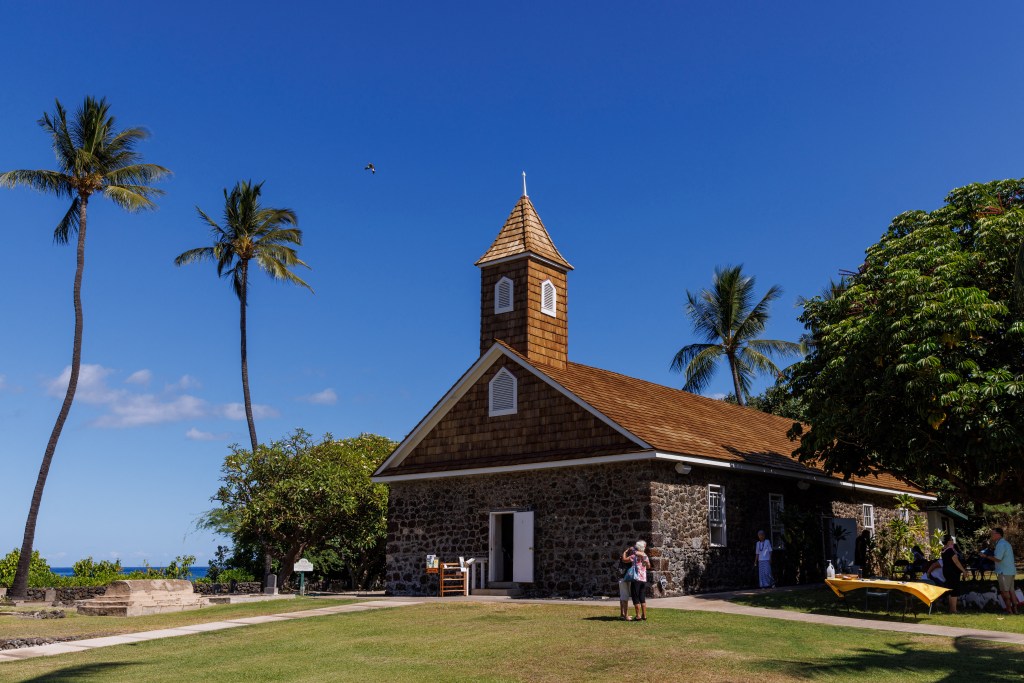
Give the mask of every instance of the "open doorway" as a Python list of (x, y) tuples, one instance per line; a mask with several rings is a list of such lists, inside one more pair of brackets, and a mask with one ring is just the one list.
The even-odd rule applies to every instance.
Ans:
[(533, 511), (516, 511), (514, 512), (491, 512), (490, 517), (490, 539), (488, 581), (492, 583), (504, 583), (509, 582), (528, 583), (533, 581), (533, 531)]

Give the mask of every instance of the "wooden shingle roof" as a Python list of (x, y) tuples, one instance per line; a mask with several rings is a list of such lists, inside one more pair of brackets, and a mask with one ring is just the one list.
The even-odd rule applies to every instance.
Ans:
[[(795, 421), (601, 369), (570, 362), (563, 368), (530, 363), (536, 368), (634, 435), (650, 444), (656, 450), (674, 454), (700, 457), (810, 475), (826, 476), (821, 469), (800, 462), (793, 454), (797, 444), (786, 435)], [(887, 473), (849, 477), (852, 483), (918, 494), (925, 493), (920, 487)]]
[(554, 245), (547, 231), (528, 196), (524, 195), (519, 199), (493, 243), (475, 265), (480, 266), (490, 262), (515, 256), (533, 254), (543, 258), (572, 271), (572, 266), (567, 262)]

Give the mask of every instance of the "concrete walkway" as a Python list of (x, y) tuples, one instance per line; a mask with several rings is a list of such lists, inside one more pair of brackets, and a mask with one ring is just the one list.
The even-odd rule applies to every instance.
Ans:
[(0, 651), (0, 663), (11, 661), (19, 661), (30, 658), (80, 652), (97, 648), (233, 628), (251, 625), (335, 614), (407, 606), (420, 603), (416, 600), (375, 600), (370, 602), (340, 605), (294, 612), (249, 617), (181, 626), (172, 628), (56, 643), (45, 645)]

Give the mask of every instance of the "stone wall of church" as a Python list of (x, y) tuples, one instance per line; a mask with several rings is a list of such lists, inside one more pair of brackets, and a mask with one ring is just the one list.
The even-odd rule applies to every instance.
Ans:
[(437, 594), (437, 576), (425, 574), (425, 555), (436, 554), (443, 561), (456, 561), (458, 556), (488, 558), (489, 514), (494, 511), (532, 510), (534, 514), (534, 584), (523, 586), (529, 594), (570, 597), (617, 594), (618, 555), (637, 538), (649, 538), (651, 530), (649, 496), (649, 466), (640, 462), (545, 469), (522, 472), (392, 483), (390, 487), (386, 587), (388, 594), (403, 595)]
[[(863, 502), (875, 505), (876, 529), (893, 516), (894, 497), (885, 494), (865, 493), (816, 484), (801, 492), (795, 479), (743, 473), (716, 467), (694, 467), (687, 476), (675, 472), (673, 463), (658, 460), (545, 469), (513, 473), (402, 482), (390, 484), (386, 590), (395, 595), (436, 595), (437, 577), (425, 573), (425, 555), (436, 554), (444, 561), (456, 561), (458, 556), (488, 558), (489, 514), (494, 511), (532, 510), (534, 514), (534, 584), (522, 586), (532, 595), (573, 597), (617, 594), (616, 582), (622, 568), (617, 559), (625, 547), (640, 537), (648, 541), (652, 565), (649, 594), (653, 597), (755, 586), (756, 579), (753, 548), (758, 530), (770, 531), (769, 493), (783, 494), (786, 507), (794, 506), (815, 515), (859, 518)], [(708, 524), (708, 484), (724, 486), (726, 501), (726, 545), (711, 547)], [(779, 584), (795, 583), (797, 575), (786, 550), (774, 554), (774, 571)]]

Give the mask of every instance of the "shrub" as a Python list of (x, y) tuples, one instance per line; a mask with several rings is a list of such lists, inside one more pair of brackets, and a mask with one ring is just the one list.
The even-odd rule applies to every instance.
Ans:
[[(50, 586), (51, 577), (55, 577), (45, 559), (41, 558), (37, 550), (32, 553), (30, 561), (29, 582), (29, 587)], [(20, 551), (17, 548), (0, 560), (0, 586), (11, 587), (13, 582), (20, 556)]]

